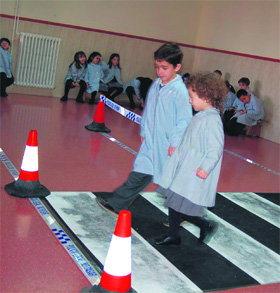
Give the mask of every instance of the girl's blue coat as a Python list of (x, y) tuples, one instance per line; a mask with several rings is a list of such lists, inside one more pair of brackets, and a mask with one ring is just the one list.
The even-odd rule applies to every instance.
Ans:
[(238, 99), (236, 95), (233, 92), (229, 91), (226, 97), (223, 109), (224, 112), (230, 108), (234, 106), (233, 105), (236, 99)]
[(117, 67), (112, 66), (111, 69), (104, 61), (100, 61), (102, 62), (100, 63), (103, 70), (104, 75), (103, 82), (106, 84), (113, 80), (114, 78), (115, 77), (118, 83), (122, 85), (123, 85), (123, 83), (121, 79), (121, 72), (119, 68)]
[(89, 87), (87, 90), (88, 93), (91, 93), (99, 90), (99, 85), (104, 75), (103, 76), (103, 71), (101, 65), (97, 64), (90, 63), (87, 68), (84, 80), (85, 80), (86, 83), (88, 83)]
[[(221, 166), (224, 142), (224, 135), (222, 122), (218, 110), (213, 108), (204, 111), (198, 112), (192, 119), (182, 138), (180, 145), (175, 151), (173, 155), (169, 158), (165, 165), (159, 185), (164, 188), (168, 188), (178, 194), (186, 198), (196, 204), (203, 206), (215, 206), (216, 192)], [(195, 175), (198, 168), (207, 172), (209, 177), (202, 179)]]
[(141, 172), (141, 173), (153, 175), (153, 181), (158, 184), (162, 171), (163, 167), (168, 157), (168, 150), (169, 146), (178, 147), (180, 139), (191, 119), (192, 115), (192, 108), (189, 102), (189, 94), (181, 78), (178, 74), (176, 78), (161, 88), (160, 87), (161, 80), (157, 78), (150, 88), (147, 96), (147, 100), (141, 123), (141, 129), (140, 134), (144, 139), (134, 163), (134, 171)]
[(85, 65), (83, 64), (82, 64), (80, 69), (77, 68), (74, 62), (69, 68), (67, 74), (64, 81), (65, 84), (67, 80), (72, 79), (74, 83), (75, 82), (79, 82), (80, 80), (84, 80), (85, 75), (86, 71)]
[(0, 72), (2, 72), (6, 74), (7, 78), (11, 78), (12, 76), (12, 57), (9, 51), (5, 50), (0, 46)]

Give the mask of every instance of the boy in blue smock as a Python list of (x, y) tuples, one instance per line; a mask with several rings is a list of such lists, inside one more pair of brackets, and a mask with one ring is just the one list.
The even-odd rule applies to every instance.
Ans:
[(169, 158), (165, 164), (159, 184), (158, 192), (166, 196), (166, 201), (165, 203), (169, 210), (169, 233), (156, 240), (155, 244), (160, 245), (169, 245), (180, 244), (181, 240), (179, 233), (180, 223), (184, 220), (194, 224), (200, 228), (200, 233), (199, 242), (206, 241), (212, 235), (215, 225), (203, 217), (205, 208), (215, 206), (216, 191), (221, 167), (224, 142), (224, 136), (222, 123), (220, 113), (223, 109), (223, 104), (226, 93), (223, 80), (220, 78), (216, 77), (214, 73), (207, 74), (198, 74), (191, 77), (188, 85), (188, 89), (190, 97), (190, 102), (194, 108), (198, 112), (192, 119), (172, 157)]
[(12, 57), (9, 51), (8, 51), (10, 47), (10, 43), (9, 39), (5, 38), (1, 38), (0, 41), (0, 93), (2, 98), (4, 98), (8, 96), (6, 89), (9, 86), (14, 83), (14, 78), (12, 74)]
[(181, 67), (183, 55), (178, 45), (173, 43), (166, 43), (154, 52), (154, 58), (155, 70), (158, 77), (153, 83), (150, 88), (147, 97), (146, 104), (141, 122), (141, 128), (140, 133), (142, 144), (134, 162), (134, 167), (127, 180), (121, 186), (110, 193), (106, 192), (98, 192), (94, 194), (97, 196), (97, 203), (106, 210), (116, 214), (123, 209), (128, 209), (134, 200), (138, 198), (140, 192), (152, 182), (158, 184), (166, 159), (171, 156), (178, 145), (182, 136), (192, 117), (192, 109), (189, 100), (188, 92), (182, 80), (181, 76), (177, 74)]
[(264, 109), (263, 102), (252, 94), (241, 88), (237, 93), (239, 104), (235, 103), (233, 106), (235, 107), (233, 115), (228, 120), (224, 121), (224, 125), (225, 133), (232, 136), (237, 136), (245, 132), (243, 131), (246, 130), (246, 127), (256, 125), (258, 121), (264, 119)]

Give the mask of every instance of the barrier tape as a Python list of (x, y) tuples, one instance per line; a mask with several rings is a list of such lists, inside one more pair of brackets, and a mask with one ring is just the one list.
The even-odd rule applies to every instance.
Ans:
[[(141, 124), (141, 120), (143, 118), (139, 115), (133, 112), (128, 110), (112, 101), (104, 96), (105, 95), (100, 95), (100, 100), (104, 102), (109, 107), (123, 116), (131, 120), (136, 123)], [(263, 169), (267, 171), (276, 175), (280, 176), (280, 173), (276, 171), (262, 165), (250, 159), (245, 157), (226, 149), (224, 149), (224, 151), (238, 158)], [(114, 138), (108, 135), (107, 137), (112, 141), (113, 141), (118, 144), (122, 147), (126, 149), (129, 148)], [(133, 150), (131, 152), (132, 154), (133, 152), (136, 154), (138, 153)], [(104, 133), (102, 133), (105, 137)]]
[[(42, 201), (38, 198), (29, 198), (29, 200), (49, 227), (53, 233), (60, 243), (72, 258), (77, 265), (91, 283), (93, 285), (99, 284), (100, 280), (100, 276), (96, 269), (88, 262), (79, 249), (70, 238), (67, 234), (57, 222), (55, 218), (51, 215), (46, 207)], [(19, 173), (15, 167), (1, 148), (0, 149), (0, 159), (6, 167), (15, 180), (19, 177)]]
[(104, 95), (100, 95), (100, 99), (99, 100), (103, 102), (109, 107), (123, 116), (138, 124), (141, 124), (141, 119), (143, 118), (139, 115), (131, 111), (130, 111), (107, 98)]

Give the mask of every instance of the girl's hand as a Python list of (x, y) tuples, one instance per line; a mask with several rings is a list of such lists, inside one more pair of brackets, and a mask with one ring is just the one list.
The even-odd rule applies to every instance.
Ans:
[(202, 179), (206, 179), (208, 177), (208, 173), (201, 169), (197, 169), (196, 174), (196, 176), (200, 177)]
[(173, 152), (175, 151), (176, 147), (169, 146), (168, 151), (168, 155), (171, 156), (172, 156)]
[(79, 83), (75, 82), (72, 84), (76, 87), (80, 86), (79, 85)]
[(141, 136), (141, 144), (145, 139), (145, 138)]
[(87, 82), (86, 84), (87, 90), (89, 88), (89, 84)]

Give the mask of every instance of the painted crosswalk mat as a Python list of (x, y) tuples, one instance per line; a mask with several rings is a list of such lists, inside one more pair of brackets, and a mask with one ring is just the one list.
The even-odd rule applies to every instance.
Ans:
[[(260, 284), (280, 283), (279, 231), (280, 225), (280, 219), (279, 194), (233, 193), (217, 193), (216, 207), (207, 211), (206, 217), (219, 225), (216, 233), (208, 244), (197, 245), (197, 240), (199, 233), (199, 229), (189, 223), (185, 223), (180, 231), (182, 241), (181, 245), (170, 247), (156, 246), (153, 241), (163, 234), (167, 233), (169, 229), (162, 225), (162, 221), (166, 219), (167, 209), (164, 205), (164, 199), (160, 194), (153, 192), (146, 192), (131, 206), (132, 218), (132, 287), (138, 292), (149, 292), (156, 288), (158, 292), (199, 292), (249, 286)], [(99, 207), (96, 202), (94, 193), (88, 192), (52, 192), (48, 198), (48, 202), (67, 226), (100, 263), (104, 264), (117, 219)]]

